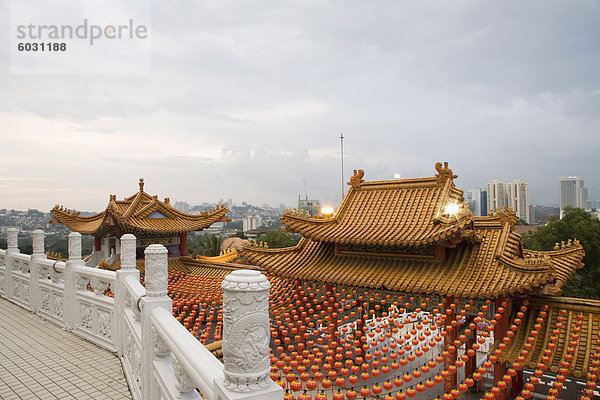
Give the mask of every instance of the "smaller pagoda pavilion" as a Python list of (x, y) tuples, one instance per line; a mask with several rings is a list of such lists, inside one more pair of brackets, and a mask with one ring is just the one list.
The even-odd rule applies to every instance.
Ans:
[(165, 198), (163, 202), (156, 196), (152, 196), (144, 191), (144, 180), (140, 178), (138, 192), (121, 200), (117, 200), (116, 195), (110, 195), (109, 202), (105, 210), (99, 213), (88, 216), (83, 216), (78, 212), (56, 205), (51, 211), (53, 218), (52, 223), (62, 223), (72, 231), (95, 236), (95, 245), (94, 252), (86, 260), (86, 264), (95, 265), (102, 259), (110, 263), (120, 260), (120, 236), (129, 233), (134, 234), (137, 238), (137, 258), (143, 258), (143, 251), (149, 244), (161, 244), (166, 246), (169, 252), (169, 257), (187, 256), (187, 232), (204, 230), (216, 222), (227, 222), (226, 214), (229, 210), (223, 205), (211, 210), (196, 214), (188, 214), (175, 209), (170, 203), (170, 198)]

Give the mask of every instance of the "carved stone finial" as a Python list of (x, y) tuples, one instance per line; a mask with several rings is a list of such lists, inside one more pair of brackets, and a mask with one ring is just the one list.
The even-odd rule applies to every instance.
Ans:
[(116, 195), (112, 194), (111, 193), (109, 200), (110, 201), (116, 201)]
[(270, 284), (264, 275), (255, 270), (237, 270), (228, 275), (222, 282), (223, 296), (223, 342), (222, 347), (225, 379), (224, 386), (230, 390), (240, 392), (251, 392), (266, 388), (269, 383), (269, 373), (270, 369), (269, 350), (270, 334), (268, 308), (268, 301)]
[(168, 197), (164, 199), (164, 203), (171, 205), (170, 204), (170, 197), (169, 199)]
[(143, 178), (139, 178), (139, 187), (140, 191), (143, 191), (144, 187), (144, 180)]
[(364, 170), (360, 169), (356, 170), (354, 170), (354, 174), (351, 178), (350, 176), (350, 181), (346, 184), (350, 185), (355, 188), (359, 188), (364, 181), (362, 178), (364, 177)]
[(441, 162), (437, 162), (435, 165), (435, 168), (438, 173), (435, 175), (438, 179), (439, 184), (440, 183), (445, 183), (448, 179), (452, 180), (458, 177), (458, 175), (454, 175), (451, 169), (448, 168), (448, 162), (444, 162), (443, 167)]

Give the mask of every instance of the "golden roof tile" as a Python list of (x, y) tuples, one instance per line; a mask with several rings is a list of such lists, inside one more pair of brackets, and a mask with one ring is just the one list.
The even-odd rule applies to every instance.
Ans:
[[(62, 223), (71, 230), (84, 234), (92, 234), (113, 232), (119, 236), (124, 233), (145, 234), (176, 234), (186, 232), (203, 230), (216, 222), (227, 222), (226, 214), (229, 210), (223, 205), (213, 210), (199, 214), (188, 214), (180, 211), (171, 206), (170, 201), (165, 202), (158, 200), (157, 196), (151, 196), (143, 191), (143, 180), (140, 180), (140, 191), (124, 200), (116, 200), (116, 196), (111, 195), (106, 210), (91, 216), (82, 216), (78, 213), (57, 205), (51, 211), (55, 223)], [(159, 217), (153, 217), (154, 212)], [(161, 213), (165, 217), (160, 217)]]
[[(559, 372), (560, 364), (568, 355), (567, 349), (571, 331), (578, 331), (577, 345), (571, 361), (568, 376), (585, 379), (589, 368), (593, 361), (590, 356), (597, 347), (597, 340), (600, 340), (600, 301), (594, 300), (554, 297), (535, 296), (526, 298), (529, 302), (527, 310), (510, 344), (498, 359), (502, 362), (514, 363), (521, 354), (522, 349), (534, 325), (542, 307), (547, 306), (545, 320), (537, 334), (537, 338), (522, 366), (535, 369), (538, 363), (543, 363), (554, 375)], [(561, 331), (560, 335), (556, 335), (556, 346), (552, 354), (546, 362), (542, 359), (544, 352), (553, 335), (553, 331)], [(556, 323), (560, 323), (564, 326), (559, 330)], [(497, 345), (489, 351), (493, 353)]]
[(304, 236), (296, 247), (281, 249), (268, 249), (250, 246), (245, 247), (241, 254), (251, 262), (265, 269), (268, 273), (286, 278), (294, 278), (417, 293), (435, 294), (474, 298), (494, 298), (498, 296), (525, 292), (548, 285), (549, 291), (563, 286), (566, 279), (575, 269), (582, 266), (583, 250), (580, 245), (550, 252), (532, 252), (522, 249), (520, 236), (510, 231), (507, 223), (501, 224), (496, 216), (475, 218), (473, 224), (474, 234), (480, 242), (464, 240), (452, 248), (446, 249), (447, 255), (443, 261), (437, 261), (433, 256), (431, 246), (422, 248), (424, 254), (410, 253), (418, 247), (403, 247), (404, 255), (394, 251), (394, 246), (373, 248), (356, 246), (317, 241)]
[[(345, 244), (392, 245), (392, 246), (409, 245), (419, 246), (446, 240), (459, 236), (472, 225), (473, 216), (464, 201), (463, 192), (454, 186), (452, 172), (445, 173), (440, 163), (441, 177), (378, 181), (363, 181), (364, 172), (360, 170), (351, 178), (350, 187), (338, 210), (331, 218), (315, 218), (288, 211), (282, 216), (281, 221), (290, 230), (315, 240)], [(454, 205), (453, 214), (447, 214), (449, 203)]]

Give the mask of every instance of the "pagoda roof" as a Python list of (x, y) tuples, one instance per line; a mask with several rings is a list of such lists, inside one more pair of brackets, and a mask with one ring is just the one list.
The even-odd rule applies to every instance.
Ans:
[[(368, 246), (350, 240), (337, 242), (325, 240), (311, 232), (304, 236), (296, 246), (282, 249), (270, 249), (255, 245), (246, 245), (242, 251), (242, 255), (271, 274), (283, 277), (399, 291), (474, 298), (493, 298), (503, 295), (536, 291), (556, 295), (560, 294), (565, 283), (574, 270), (583, 266), (582, 261), (585, 253), (578, 241), (570, 242), (552, 251), (539, 252), (523, 249), (521, 236), (512, 231), (514, 224), (518, 219), (513, 211), (509, 209), (484, 217), (475, 217), (465, 211), (465, 217), (460, 217), (458, 225), (445, 222), (456, 235), (447, 242), (435, 238), (441, 234), (439, 230), (434, 236), (435, 242), (423, 247), (423, 241), (409, 241), (413, 246), (393, 246), (401, 241), (387, 242), (375, 236), (371, 236)], [(421, 179), (389, 184), (398, 186), (427, 182), (432, 192), (437, 191), (440, 195), (427, 197), (431, 202), (418, 202), (410, 207), (414, 215), (428, 215), (419, 221), (432, 221), (440, 204), (443, 190), (449, 191), (447, 198), (452, 198), (452, 193), (462, 193), (445, 182), (443, 189), (430, 179)], [(381, 203), (374, 201), (363, 203), (360, 215), (375, 215), (366, 210), (370, 207), (382, 209)], [(387, 225), (396, 227), (396, 237), (410, 237), (400, 230), (401, 224), (391, 220)], [(435, 257), (434, 250), (436, 246), (445, 246), (446, 255), (440, 260)], [(346, 205), (341, 207), (340, 215), (353, 215), (346, 210), (354, 191), (345, 197)], [(387, 185), (377, 181), (373, 186), (385, 186), (379, 199), (391, 196)], [(386, 217), (405, 219), (407, 214), (398, 210)], [(369, 232), (369, 226), (362, 225), (353, 230), (358, 237), (361, 232)], [(384, 230), (379, 231), (377, 227), (370, 231), (385, 235)], [(390, 201), (388, 209), (395, 208)], [(292, 220), (284, 216), (286, 223)], [(348, 224), (348, 236), (352, 232)], [(376, 245), (383, 242), (390, 245)], [(355, 224), (361, 219), (354, 219)]]
[(143, 191), (144, 183), (141, 178), (138, 192), (122, 200), (117, 200), (115, 195), (111, 195), (106, 210), (90, 216), (83, 216), (76, 212), (57, 205), (50, 211), (54, 217), (53, 222), (63, 224), (72, 231), (84, 234), (114, 233), (120, 236), (125, 233), (144, 234), (172, 234), (202, 230), (217, 222), (228, 222), (226, 215), (229, 209), (222, 205), (210, 211), (199, 214), (190, 214), (184, 213), (172, 207), (168, 198), (163, 201), (159, 200), (157, 196), (152, 196)]
[[(438, 163), (436, 167), (440, 173), (435, 177), (378, 181), (363, 181), (364, 171), (358, 170), (349, 182), (350, 188), (334, 216), (313, 218), (307, 215), (288, 210), (280, 220), (289, 230), (318, 241), (346, 244), (387, 245), (423, 245), (446, 240), (460, 234), (472, 224), (473, 216), (463, 198), (463, 191), (454, 187), (452, 171)], [(448, 215), (447, 211), (450, 204), (454, 205), (454, 213)]]
[[(512, 341), (497, 359), (502, 362), (516, 363), (534, 326), (541, 311), (545, 307), (546, 316), (538, 328), (537, 339), (529, 351), (525, 361), (521, 363), (523, 367), (536, 369), (538, 363), (544, 364), (549, 371), (555, 374), (560, 373), (561, 363), (569, 357), (567, 349), (570, 347), (575, 349), (568, 370), (567, 376), (586, 379), (587, 373), (595, 361), (593, 354), (600, 352), (600, 301), (594, 300), (535, 296), (528, 299), (527, 311), (521, 321)], [(552, 340), (552, 336), (556, 337), (556, 346), (548, 359), (544, 360), (544, 351)], [(576, 346), (572, 346), (572, 341), (576, 342)], [(492, 354), (497, 346), (491, 349)], [(556, 325), (562, 322), (562, 327)]]

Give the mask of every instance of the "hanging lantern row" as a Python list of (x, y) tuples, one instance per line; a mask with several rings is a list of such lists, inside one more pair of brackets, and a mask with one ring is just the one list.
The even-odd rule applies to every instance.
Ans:
[[(449, 371), (444, 371), (443, 373), (448, 375), (452, 372), (457, 370), (455, 369), (464, 366), (464, 362), (476, 354), (475, 352), (479, 347), (479, 343), (473, 343), (473, 348), (467, 351), (468, 355), (464, 354), (462, 360), (457, 360), (454, 364), (449, 367)], [(430, 386), (434, 387), (436, 382), (432, 380), (426, 380), (428, 381), (418, 383), (412, 387), (406, 389), (409, 397), (413, 390), (419, 392), (419, 389), (426, 389)], [(458, 339), (450, 346), (453, 347), (453, 351), (456, 351), (456, 347), (462, 346), (463, 342), (467, 340), (468, 335), (472, 334), (468, 328), (464, 335), (460, 335)], [(423, 371), (429, 372), (430, 367), (435, 367), (439, 364), (432, 360), (429, 363), (422, 366), (422, 372), (417, 369), (413, 372), (415, 377), (420, 377)], [(462, 315), (457, 316), (456, 321), (454, 319), (451, 324), (447, 325), (445, 329), (441, 331), (442, 334), (447, 333), (446, 330), (450, 331), (455, 328), (457, 322), (461, 321), (466, 312), (461, 312)], [(440, 318), (436, 320), (436, 324), (442, 325), (447, 319), (446, 315), (451, 315), (455, 311), (451, 308), (448, 308), (447, 313)], [(468, 390), (468, 387), (472, 386), (475, 382), (472, 378), (468, 378), (465, 383), (460, 384), (460, 389)], [(476, 323), (479, 323), (480, 321), (479, 317), (476, 317), (470, 327), (473, 331), (477, 328)], [(286, 375), (290, 382), (289, 383), (295, 382), (297, 379), (295, 375), (287, 373)], [(375, 366), (374, 375), (380, 376), (378, 375), (382, 372), (376, 369), (379, 367), (379, 362), (377, 359), (372, 362), (376, 362)], [(338, 377), (335, 379), (336, 383), (340, 386), (345, 385), (345, 379)], [(372, 376), (366, 371), (361, 374), (361, 378), (366, 381)], [(366, 388), (376, 394), (379, 390), (379, 385), (375, 385), (371, 388)], [(348, 379), (351, 384), (358, 382), (358, 377), (354, 375)], [(443, 382), (444, 378), (440, 375), (434, 377), (435, 381)], [(304, 377), (305, 381), (310, 382), (310, 374), (304, 372)], [(403, 381), (400, 377), (396, 377), (394, 381), (397, 386), (399, 381), (402, 386)], [(273, 360), (274, 362), (278, 362), (280, 367), (286, 367), (285, 362)], [(412, 378), (411, 374), (408, 373), (403, 376), (404, 378), (408, 377), (407, 381), (410, 381)], [(302, 388), (301, 384), (295, 383), (294, 385), (297, 390), (301, 390)], [(274, 380), (278, 381), (278, 376), (274, 370), (272, 376)], [(328, 374), (332, 375), (331, 378), (334, 378), (336, 371), (332, 371), (330, 368)], [(318, 367), (313, 365), (311, 368), (319, 374)], [(440, 343), (443, 338), (439, 335), (435, 337)], [(439, 358), (438, 362), (443, 363), (445, 358), (441, 357), (437, 357)], [(411, 332), (414, 341), (414, 336), (416, 336), (417, 330)], [(368, 370), (369, 366), (368, 364), (364, 365), (363, 363), (363, 369)], [(484, 332), (484, 336), (489, 337), (489, 332)], [(278, 346), (279, 351), (283, 353), (284, 349)], [(486, 371), (485, 367), (483, 370), (478, 373), (480, 375)], [(496, 319), (500, 319), (502, 316), (501, 314), (496, 316)], [(290, 366), (287, 366), (288, 372), (292, 372)], [(295, 350), (292, 345), (288, 350)], [(489, 368), (491, 368), (492, 364), (487, 362)], [(330, 383), (326, 380), (321, 380), (327, 384)], [(303, 343), (299, 343), (297, 344), (303, 347)], [(405, 359), (403, 365), (406, 365), (407, 361)], [(386, 383), (382, 384), (385, 390)], [(381, 354), (377, 355), (377, 352), (375, 355), (379, 358)], [(411, 336), (407, 336), (406, 339), (410, 339)], [(317, 375), (317, 378), (321, 378), (321, 375)], [(281, 341), (275, 343), (277, 344), (281, 344)], [(327, 338), (331, 341), (331, 336)], [(413, 354), (412, 361), (415, 359)], [(358, 366), (353, 366), (354, 368), (358, 368)], [(504, 312), (501, 308), (499, 311)], [(493, 325), (489, 327), (493, 329)], [(292, 341), (288, 339), (288, 343)], [(369, 346), (367, 343), (365, 346), (366, 347)], [(365, 392), (365, 388), (363, 388), (363, 392)], [(311, 362), (310, 359), (307, 364)], [(346, 367), (346, 374), (348, 370)], [(430, 317), (434, 317), (431, 314)], [(369, 323), (373, 325), (373, 322)], [(352, 365), (350, 361), (349, 365)], [(303, 374), (301, 373), (301, 379)], [(330, 379), (332, 382), (334, 379)], [(379, 320), (381, 318), (376, 318)], [(417, 328), (422, 329), (417, 326)], [(295, 365), (298, 367), (298, 364)], [(351, 380), (354, 379), (354, 382)], [(381, 334), (383, 335), (383, 331)], [(475, 375), (476, 377), (479, 375)], [(460, 394), (460, 390), (458, 391)], [(393, 317), (389, 318), (392, 319)]]
[(569, 335), (569, 339), (566, 345), (566, 352), (560, 362), (560, 367), (548, 393), (547, 398), (554, 399), (558, 399), (562, 390), (563, 390), (566, 377), (569, 373), (576, 349), (578, 345), (578, 341), (580, 337), (581, 328), (583, 323), (584, 316), (580, 313), (572, 323)]
[(594, 392), (598, 387), (597, 383), (599, 374), (600, 364), (600, 333), (599, 331), (595, 342), (595, 346), (588, 368), (587, 376), (586, 389), (584, 389), (581, 398), (583, 400), (590, 400), (594, 398)]
[[(516, 362), (512, 364), (512, 368), (517, 371), (521, 370), (522, 366), (526, 361), (531, 351), (535, 346), (541, 330), (542, 330), (547, 318), (548, 305), (543, 305), (540, 309), (539, 313), (534, 325), (521, 349)], [(524, 386), (519, 395), (522, 399), (530, 399), (535, 391), (535, 385), (539, 385), (539, 377), (535, 375), (532, 375)], [(552, 353), (553, 349), (548, 349), (547, 347), (545, 355), (549, 357)], [(558, 323), (561, 323), (560, 318), (565, 318), (559, 315), (558, 319)], [(554, 348), (556, 346), (550, 346)]]

